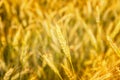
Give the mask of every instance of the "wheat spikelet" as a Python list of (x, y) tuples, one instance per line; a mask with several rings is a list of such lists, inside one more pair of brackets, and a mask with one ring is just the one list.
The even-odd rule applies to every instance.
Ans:
[(19, 74), (19, 72), (13, 76), (12, 76), (11, 80), (16, 80), (25, 75), (26, 74), (30, 73), (30, 70), (26, 68), (27, 69), (22, 70)]
[(11, 68), (5, 73), (5, 75), (3, 79), (4, 80), (10, 80), (11, 75), (13, 74), (14, 70), (15, 69)]
[(63, 65), (61, 65), (64, 70), (66, 74), (69, 79), (70, 80), (76, 80), (76, 76), (71, 70), (70, 72), (70, 68), (69, 70), (67, 66), (66, 68), (66, 66), (62, 64)]

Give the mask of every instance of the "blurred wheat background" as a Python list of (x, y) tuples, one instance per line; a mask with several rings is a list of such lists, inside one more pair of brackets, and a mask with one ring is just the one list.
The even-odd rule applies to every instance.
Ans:
[(0, 80), (120, 80), (120, 0), (0, 0)]

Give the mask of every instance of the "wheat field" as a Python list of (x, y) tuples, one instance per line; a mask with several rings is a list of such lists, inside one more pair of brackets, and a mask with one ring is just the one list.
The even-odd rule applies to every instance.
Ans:
[(0, 80), (120, 80), (120, 0), (0, 0)]

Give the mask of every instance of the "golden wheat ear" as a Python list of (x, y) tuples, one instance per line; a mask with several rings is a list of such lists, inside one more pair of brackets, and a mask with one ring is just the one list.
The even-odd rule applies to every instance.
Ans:
[(10, 80), (11, 75), (13, 74), (14, 70), (15, 69), (11, 68), (5, 73), (3, 80)]
[(69, 61), (72, 68), (73, 73), (74, 71), (74, 70), (71, 58), (69, 46), (68, 46), (66, 41), (62, 33), (59, 25), (57, 24), (55, 24), (56, 30), (55, 28), (57, 35), (57, 37), (63, 51), (65, 55), (68, 59), (68, 61)]

